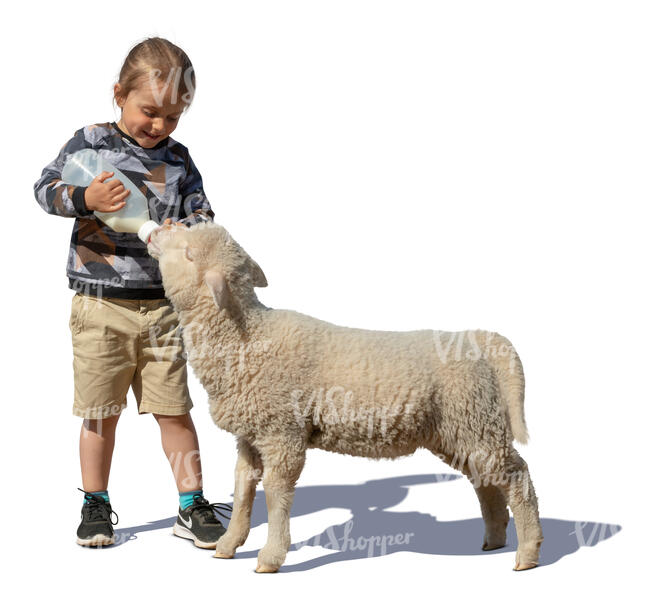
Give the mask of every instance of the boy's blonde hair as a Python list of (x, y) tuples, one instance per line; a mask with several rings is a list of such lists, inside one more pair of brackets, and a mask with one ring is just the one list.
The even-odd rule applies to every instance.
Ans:
[[(158, 37), (151, 37), (145, 39), (131, 48), (121, 68), (117, 82), (120, 86), (120, 96), (126, 98), (130, 92), (155, 80), (158, 84), (167, 85), (172, 88), (172, 97), (177, 102), (185, 102), (183, 112), (186, 112), (191, 104), (196, 86), (194, 68), (187, 54), (180, 48), (166, 39)], [(113, 100), (115, 104), (117, 95), (114, 94)], [(173, 86), (177, 88), (174, 96)]]

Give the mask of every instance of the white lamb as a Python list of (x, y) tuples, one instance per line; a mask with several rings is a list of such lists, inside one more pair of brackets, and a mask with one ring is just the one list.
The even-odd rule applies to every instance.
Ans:
[(233, 512), (229, 527), (217, 543), (215, 557), (231, 558), (247, 538), (257, 481), (263, 478), (269, 521), (267, 544), (259, 551), (256, 572), (275, 572), (282, 566), (291, 543), (289, 523), (295, 485), (301, 473), (308, 447), (373, 458), (397, 458), (424, 447), (468, 476), (478, 496), (485, 525), (484, 551), (505, 546), (509, 505), (513, 512), (518, 542), (515, 571), (536, 567), (543, 538), (536, 497), (525, 461), (512, 446), (513, 438), (524, 444), (528, 438), (523, 414), (524, 378), (521, 362), (507, 338), (484, 331), (457, 333), (422, 330), (403, 332), (376, 331), (342, 327), (293, 311), (270, 309), (258, 301), (254, 288), (268, 286), (263, 271), (222, 226), (202, 222), (192, 227), (166, 226), (154, 231), (148, 252), (159, 261), (165, 292), (178, 314), (188, 360), (209, 395), (210, 414), (217, 425), (237, 436), (238, 458), (236, 469)]

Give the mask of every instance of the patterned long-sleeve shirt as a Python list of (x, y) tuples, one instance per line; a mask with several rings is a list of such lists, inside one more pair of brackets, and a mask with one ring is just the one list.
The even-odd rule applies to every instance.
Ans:
[(168, 217), (173, 222), (183, 222), (187, 227), (203, 221), (213, 221), (214, 214), (204, 192), (202, 178), (191, 157), (187, 148), (169, 136), (151, 148), (143, 148), (112, 121), (83, 127), (62, 147), (56, 159), (46, 166), (34, 186), (36, 200), (46, 213), (75, 219), (70, 242), (66, 272), (69, 282), (68, 286), (78, 292), (102, 296), (137, 299), (165, 298), (158, 262), (148, 254), (147, 247), (135, 233), (122, 233), (114, 231), (86, 207), (84, 199), (85, 187), (67, 184), (61, 180), (61, 174), (68, 155), (82, 149), (93, 148), (105, 159), (126, 175), (148, 200), (151, 219), (161, 225)]

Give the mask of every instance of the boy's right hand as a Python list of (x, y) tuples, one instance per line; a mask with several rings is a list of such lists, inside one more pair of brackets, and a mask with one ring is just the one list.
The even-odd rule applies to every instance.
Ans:
[(92, 211), (109, 212), (117, 211), (126, 205), (125, 199), (130, 192), (130, 190), (124, 188), (123, 183), (118, 179), (111, 180), (107, 182), (103, 182), (108, 178), (112, 177), (115, 172), (108, 172), (104, 171), (93, 180), (86, 190), (84, 196), (85, 202), (87, 209)]

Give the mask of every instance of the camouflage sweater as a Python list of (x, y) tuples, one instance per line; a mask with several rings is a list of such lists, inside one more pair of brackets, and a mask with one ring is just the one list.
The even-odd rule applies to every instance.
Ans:
[(61, 180), (61, 174), (67, 155), (85, 148), (93, 148), (127, 176), (148, 200), (151, 219), (160, 224), (166, 219), (183, 222), (187, 226), (214, 219), (214, 214), (203, 190), (202, 178), (185, 146), (168, 136), (152, 148), (143, 148), (113, 122), (84, 126), (62, 147), (57, 157), (43, 169), (41, 176), (33, 186), (37, 203), (49, 214), (75, 219), (70, 242), (66, 273), (69, 280), (68, 286), (78, 292), (102, 296), (137, 299), (165, 298), (158, 262), (149, 255), (146, 246), (135, 233), (118, 233), (87, 209), (84, 199), (85, 187), (70, 185)]

